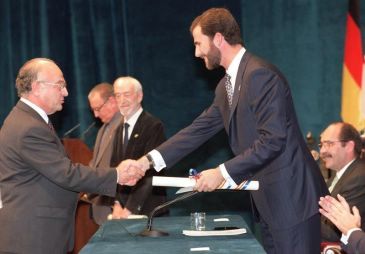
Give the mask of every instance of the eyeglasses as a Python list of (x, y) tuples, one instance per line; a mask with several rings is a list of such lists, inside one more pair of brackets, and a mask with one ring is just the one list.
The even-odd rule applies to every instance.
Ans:
[(103, 104), (98, 107), (94, 108), (92, 108), (92, 112), (93, 111), (96, 112), (94, 111), (99, 112), (101, 110), (108, 101), (110, 97), (108, 97), (104, 102)]
[(60, 90), (61, 90), (67, 87), (67, 83), (64, 81), (53, 82), (41, 81), (36, 81), (43, 84), (55, 86)]
[(323, 141), (318, 144), (318, 146), (320, 149), (323, 148), (328, 148), (333, 147), (335, 143), (341, 143), (348, 142), (348, 140), (336, 140), (332, 141), (326, 140), (328, 141)]

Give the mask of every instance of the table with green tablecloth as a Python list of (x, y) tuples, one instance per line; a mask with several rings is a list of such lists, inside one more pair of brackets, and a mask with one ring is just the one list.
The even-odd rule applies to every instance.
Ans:
[[(80, 254), (100, 254), (131, 253), (135, 254), (150, 253), (172, 253), (176, 254), (181, 253), (217, 253), (231, 254), (235, 253), (246, 254), (260, 254), (265, 252), (261, 245), (256, 239), (241, 216), (237, 215), (208, 215), (206, 218), (206, 230), (212, 230), (216, 227), (230, 227), (247, 228), (247, 233), (238, 235), (220, 236), (187, 236), (182, 234), (182, 230), (190, 230), (190, 216), (180, 216), (162, 217), (154, 218), (153, 223), (153, 228), (167, 232), (170, 235), (161, 237), (146, 237), (137, 235), (146, 228), (147, 219), (114, 220), (106, 222), (95, 234), (86, 246), (81, 250)], [(209, 251), (196, 251), (192, 252), (190, 248), (199, 248), (202, 247), (209, 247)], [(214, 219), (219, 219), (222, 221), (214, 221)]]

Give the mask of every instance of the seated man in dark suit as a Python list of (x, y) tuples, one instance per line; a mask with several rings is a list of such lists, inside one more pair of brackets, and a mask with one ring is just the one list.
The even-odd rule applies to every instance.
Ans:
[(341, 242), (342, 242), (341, 246), (344, 251), (348, 254), (354, 254), (365, 253), (365, 232), (361, 230), (360, 226), (361, 224), (361, 218), (360, 213), (356, 206), (352, 206), (352, 213), (349, 205), (343, 197), (339, 193), (337, 196), (339, 201), (332, 197), (331, 196), (321, 197), (319, 203), (321, 207), (320, 213), (332, 222), (342, 233)]
[[(356, 206), (360, 209), (360, 214), (365, 217), (365, 162), (359, 158), (361, 152), (362, 146), (360, 135), (356, 129), (351, 124), (340, 122), (329, 125), (328, 128), (321, 134), (320, 151), (320, 155), (325, 164), (326, 168), (333, 170), (336, 172), (327, 182), (331, 196), (335, 197), (339, 194), (346, 198), (351, 206)], [(321, 221), (321, 232), (323, 241), (339, 241), (340, 239), (341, 233), (331, 221), (322, 216)], [(365, 223), (363, 223), (361, 228), (365, 228)]]
[[(144, 110), (141, 105), (143, 94), (141, 83), (136, 79), (131, 77), (120, 77), (114, 83), (114, 93), (121, 113), (124, 118), (124, 123), (117, 128), (115, 136), (113, 152), (111, 160), (111, 165), (117, 164), (123, 158), (137, 159), (153, 149), (165, 141), (163, 125), (161, 121)], [(149, 215), (154, 208), (165, 202), (166, 195), (165, 188), (152, 187), (152, 176), (163, 174), (150, 170), (146, 174), (134, 187), (130, 188), (123, 186), (118, 186), (118, 192), (116, 196), (119, 201), (114, 205), (112, 217), (117, 219), (122, 218), (126, 218), (132, 214), (138, 214)], [(160, 215), (165, 214), (168, 210), (163, 210), (158, 213)]]

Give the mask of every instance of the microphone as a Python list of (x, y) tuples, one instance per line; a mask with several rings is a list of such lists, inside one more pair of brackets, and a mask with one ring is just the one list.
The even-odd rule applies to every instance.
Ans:
[(166, 202), (158, 206), (151, 212), (149, 216), (147, 225), (146, 229), (139, 233), (140, 236), (149, 237), (154, 237), (167, 236), (170, 235), (166, 232), (161, 231), (152, 229), (152, 221), (155, 214), (155, 213), (161, 209), (166, 207), (172, 204), (185, 199), (191, 197), (195, 195), (200, 192), (194, 191), (192, 191), (179, 196), (172, 200)]
[(82, 132), (80, 136), (81, 139), (84, 139), (85, 135), (90, 131), (92, 127), (96, 124), (94, 120), (85, 130), (85, 131)]
[(69, 135), (71, 133), (76, 129), (80, 127), (80, 123), (77, 124), (69, 130), (64, 133), (63, 137), (65, 137)]

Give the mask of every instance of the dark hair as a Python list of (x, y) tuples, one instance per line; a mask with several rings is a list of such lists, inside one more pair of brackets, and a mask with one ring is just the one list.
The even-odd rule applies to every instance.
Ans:
[(38, 74), (41, 70), (43, 66), (42, 63), (46, 62), (50, 62), (55, 64), (55, 62), (49, 59), (45, 58), (35, 58), (26, 62), (20, 69), (17, 76), (16, 81), (16, 87), (18, 96), (20, 97), (25, 94), (29, 93), (32, 89), (31, 85), (33, 81), (37, 80), (37, 76)]
[(239, 44), (244, 45), (242, 40), (239, 26), (234, 18), (230, 12), (230, 11), (224, 8), (211, 8), (202, 13), (201, 15), (195, 18), (190, 27), (190, 31), (191, 33), (196, 26), (200, 26), (203, 34), (211, 38), (213, 38), (215, 34), (219, 32), (223, 35), (225, 39), (230, 45), (234, 45)]
[(362, 149), (362, 142), (360, 134), (355, 127), (348, 123), (342, 122), (340, 122), (336, 124), (341, 124), (341, 128), (340, 132), (339, 137), (340, 140), (349, 141), (353, 141), (355, 145), (354, 150), (357, 156), (360, 156)]

